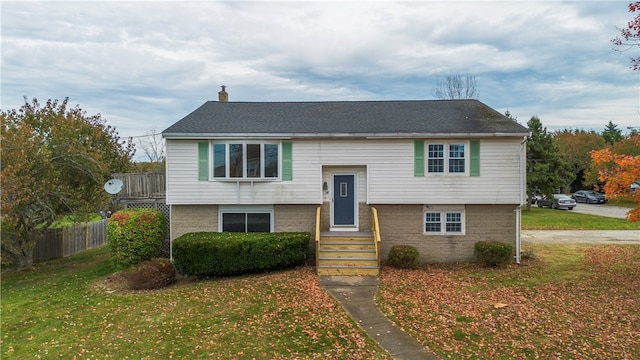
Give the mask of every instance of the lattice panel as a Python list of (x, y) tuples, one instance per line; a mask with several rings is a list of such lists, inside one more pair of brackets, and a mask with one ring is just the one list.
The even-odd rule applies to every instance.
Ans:
[(134, 202), (130, 203), (126, 203), (125, 205), (128, 209), (132, 208), (139, 209), (154, 209), (159, 211), (163, 213), (165, 217), (166, 223), (166, 231), (167, 237), (164, 239), (162, 249), (162, 255), (167, 258), (171, 257), (170, 256), (170, 207), (168, 204), (161, 202)]

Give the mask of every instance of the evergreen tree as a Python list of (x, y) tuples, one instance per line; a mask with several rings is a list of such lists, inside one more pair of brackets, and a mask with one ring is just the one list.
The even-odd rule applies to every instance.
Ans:
[(539, 118), (534, 115), (527, 123), (529, 129), (531, 133), (527, 143), (527, 191), (529, 202), (526, 210), (530, 210), (531, 203), (533, 199), (534, 194), (538, 193), (549, 196), (556, 192), (566, 181), (572, 177), (571, 165), (562, 158), (552, 136), (542, 124)]
[(605, 126), (605, 130), (602, 132), (602, 136), (605, 140), (608, 143), (613, 145), (615, 143), (619, 141), (623, 138), (622, 133), (622, 131), (618, 128), (616, 124), (612, 123), (612, 121), (608, 121), (610, 122)]

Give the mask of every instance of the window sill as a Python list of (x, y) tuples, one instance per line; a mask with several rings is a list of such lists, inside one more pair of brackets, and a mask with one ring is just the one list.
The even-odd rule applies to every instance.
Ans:
[(258, 182), (277, 182), (282, 180), (279, 178), (214, 178), (209, 180), (211, 182), (229, 182), (233, 183), (240, 182), (245, 182), (249, 183)]
[(460, 177), (465, 176), (469, 176), (469, 173), (431, 173), (427, 172), (425, 175), (425, 177), (430, 176), (458, 176)]
[(466, 234), (464, 233), (452, 233), (454, 232), (445, 233), (439, 232), (441, 233), (429, 232), (424, 232), (423, 235), (430, 236), (463, 236)]

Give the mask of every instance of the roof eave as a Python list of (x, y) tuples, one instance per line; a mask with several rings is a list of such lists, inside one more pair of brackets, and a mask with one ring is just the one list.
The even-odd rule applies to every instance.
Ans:
[(419, 132), (405, 133), (396, 133), (227, 133), (223, 134), (219, 133), (163, 133), (162, 136), (166, 139), (265, 139), (314, 139), (318, 138), (345, 139), (355, 138), (364, 139), (401, 139), (424, 138), (490, 138), (494, 137), (499, 138), (508, 138), (529, 136), (529, 132), (498, 132), (476, 133), (423, 133)]

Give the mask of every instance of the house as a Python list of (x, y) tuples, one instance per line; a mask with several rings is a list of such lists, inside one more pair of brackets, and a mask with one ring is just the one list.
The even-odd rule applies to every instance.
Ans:
[[(474, 242), (485, 240), (496, 240), (516, 245), (516, 262), (519, 258), (520, 209), (525, 197), (525, 145), (528, 129), (477, 100), (279, 102), (229, 102), (224, 86), (217, 101), (208, 101), (162, 132), (166, 142), (166, 200), (171, 209), (171, 239), (196, 231), (301, 231), (320, 234), (310, 246), (310, 252), (315, 252), (320, 274), (356, 274), (357, 259), (341, 252), (375, 252), (370, 260), (385, 259), (393, 245), (413, 245), (419, 250), (421, 262), (456, 262), (474, 260)], [(377, 273), (378, 262), (363, 262), (363, 267)], [(373, 247), (363, 244), (371, 239), (370, 229), (380, 229), (373, 236)], [(363, 246), (348, 248), (347, 240)], [(321, 267), (335, 270), (321, 272)]]

